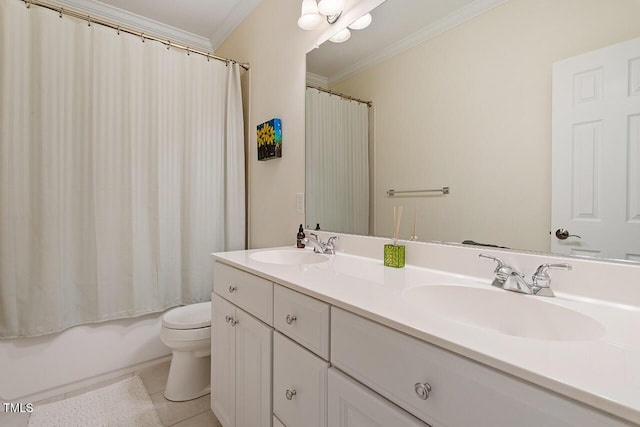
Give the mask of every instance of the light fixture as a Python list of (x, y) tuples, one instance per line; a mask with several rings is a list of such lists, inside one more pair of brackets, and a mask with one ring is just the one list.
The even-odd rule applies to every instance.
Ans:
[(330, 16), (335, 15), (341, 13), (344, 7), (345, 1), (343, 0), (320, 0), (318, 4), (318, 10), (322, 15)]
[(328, 39), (332, 42), (337, 43), (341, 43), (346, 41), (350, 38), (351, 34), (351, 33), (348, 28), (345, 28), (340, 31)]
[(329, 24), (334, 24), (340, 17), (346, 0), (320, 0), (319, 4), (317, 0), (302, 0), (302, 9), (300, 18), (298, 20), (298, 26), (305, 30), (313, 30), (318, 27), (326, 16), (326, 19)]
[(372, 17), (370, 13), (367, 13), (359, 18), (347, 27), (354, 30), (360, 30), (365, 28), (369, 26), (372, 21)]
[(318, 13), (318, 8), (316, 0), (303, 0), (302, 5), (301, 15), (298, 21), (298, 26), (302, 29), (307, 30), (311, 30), (315, 29), (320, 25), (324, 18)]

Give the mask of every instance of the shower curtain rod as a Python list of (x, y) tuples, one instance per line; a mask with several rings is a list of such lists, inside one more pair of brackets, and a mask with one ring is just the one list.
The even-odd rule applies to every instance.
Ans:
[(204, 56), (209, 60), (213, 59), (224, 62), (237, 64), (245, 70), (249, 70), (249, 64), (245, 63), (241, 63), (235, 60), (217, 56), (212, 53), (195, 48), (145, 33), (129, 27), (111, 22), (106, 20), (82, 13), (76, 10), (65, 8), (39, 0), (22, 0), (29, 9), (32, 5), (45, 8), (59, 13), (60, 19), (65, 15), (80, 19), (87, 21), (88, 25), (96, 24), (108, 27), (114, 29), (119, 33), (124, 32), (141, 38), (143, 42), (147, 40), (155, 41), (165, 45), (168, 49), (173, 48), (184, 51), (188, 54), (192, 53)]
[(352, 101), (354, 101), (365, 104), (369, 107), (372, 107), (373, 104), (372, 101), (367, 101), (356, 98), (340, 93), (336, 92), (316, 86), (310, 85), (308, 85), (305, 87), (313, 89), (343, 98)]

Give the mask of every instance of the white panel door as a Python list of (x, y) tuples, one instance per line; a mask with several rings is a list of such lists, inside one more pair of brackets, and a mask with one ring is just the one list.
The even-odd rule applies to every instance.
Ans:
[[(551, 251), (557, 253), (640, 261), (640, 38), (628, 41), (555, 63), (553, 69), (552, 180), (552, 219)], [(565, 239), (556, 238), (556, 230), (566, 229), (571, 236)]]
[(234, 306), (216, 294), (212, 294), (212, 350), (211, 359), (212, 363), (211, 374), (211, 409), (224, 427), (235, 427), (235, 419), (236, 403), (235, 396), (236, 390), (235, 367), (235, 329), (226, 319), (234, 317), (236, 310)]

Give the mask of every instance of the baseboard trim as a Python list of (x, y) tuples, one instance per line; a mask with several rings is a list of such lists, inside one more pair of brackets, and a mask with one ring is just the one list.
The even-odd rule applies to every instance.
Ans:
[(83, 388), (88, 387), (120, 377), (132, 376), (137, 372), (143, 369), (171, 360), (171, 354), (153, 359), (109, 372), (63, 385), (11, 400), (12, 402), (33, 403), (57, 397)]

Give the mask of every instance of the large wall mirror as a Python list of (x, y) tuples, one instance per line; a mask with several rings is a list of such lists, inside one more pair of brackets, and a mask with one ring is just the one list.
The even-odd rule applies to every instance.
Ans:
[[(326, 42), (307, 54), (308, 84), (359, 99), (339, 103), (342, 110), (334, 110), (330, 103), (342, 97), (307, 88), (307, 227), (350, 233), (392, 237), (394, 206), (405, 207), (399, 237), (407, 239), (415, 234), (420, 241), (473, 242), (509, 248), (640, 262), (640, 58), (639, 44), (627, 44), (621, 64), (577, 63), (565, 60), (640, 37), (640, 3), (636, 0), (387, 0), (371, 12), (374, 20), (368, 29), (354, 31), (345, 43)], [(623, 117), (610, 120), (605, 116), (576, 115), (569, 110), (574, 107), (590, 112), (610, 92), (623, 93), (626, 98)], [(565, 86), (568, 100), (557, 103), (553, 91)], [(613, 218), (620, 224), (603, 231), (596, 226)], [(568, 148), (564, 152), (551, 144), (563, 136)], [(328, 126), (317, 118), (323, 115), (334, 117)], [(553, 114), (572, 119), (559, 125)], [(330, 216), (345, 218), (349, 220), (335, 225)], [(610, 79), (625, 89), (609, 89)], [(450, 194), (420, 190), (439, 190), (448, 186)], [(569, 189), (561, 197), (553, 186)], [(612, 69), (626, 70), (626, 75), (613, 75)], [(565, 210), (565, 217), (557, 217), (553, 209)], [(336, 205), (343, 212), (327, 213)], [(613, 151), (621, 155), (615, 159), (608, 157)], [(559, 128), (570, 130), (565, 136)]]

